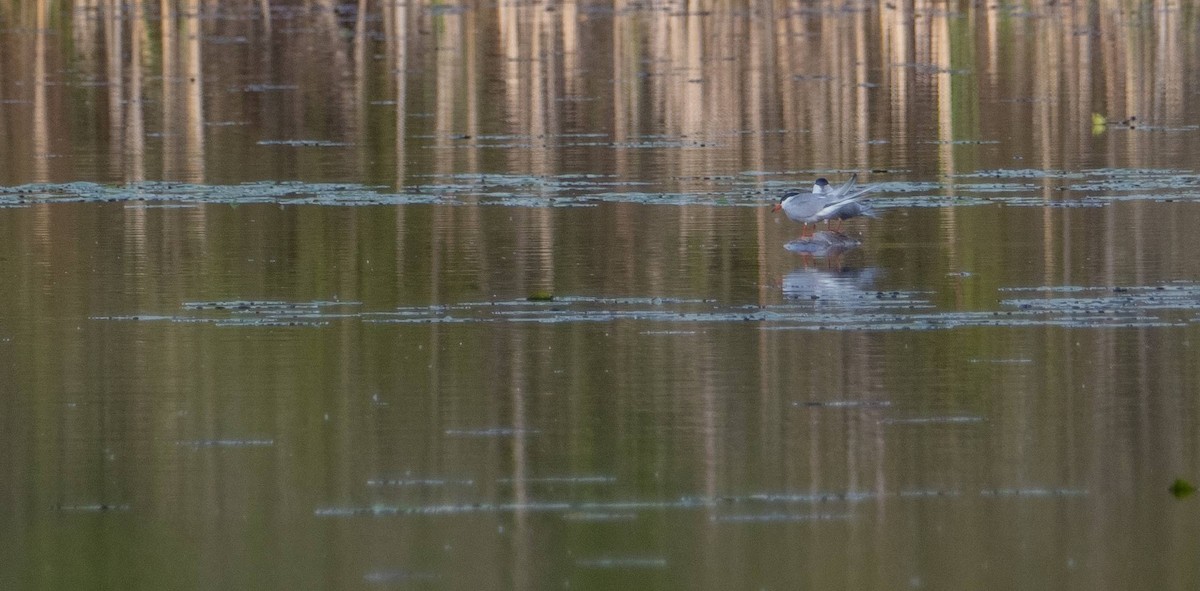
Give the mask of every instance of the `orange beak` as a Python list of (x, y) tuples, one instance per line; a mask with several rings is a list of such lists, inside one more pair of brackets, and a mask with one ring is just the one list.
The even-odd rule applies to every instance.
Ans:
[(776, 203), (773, 207), (772, 212), (776, 212), (780, 211), (782, 207), (782, 203)]

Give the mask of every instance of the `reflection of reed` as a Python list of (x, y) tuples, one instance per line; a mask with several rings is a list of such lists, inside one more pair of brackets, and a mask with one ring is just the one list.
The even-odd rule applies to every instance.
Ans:
[[(162, 47), (161, 65), (162, 69), (162, 178), (169, 180), (182, 180), (192, 182), (204, 182), (206, 175), (204, 87), (203, 80), (203, 53), (201, 49), (201, 0), (161, 0), (160, 9)], [(177, 228), (171, 230), (177, 240), (201, 240), (207, 235), (207, 209), (193, 208), (185, 211)]]
[(132, 16), (129, 20), (130, 32), (130, 60), (128, 68), (129, 90), (126, 100), (125, 126), (123, 130), (124, 140), (123, 151), (125, 158), (125, 177), (127, 181), (138, 181), (145, 180), (145, 141), (143, 87), (143, 47), (146, 17), (142, 0), (132, 3)]
[[(50, 155), (50, 128), (47, 89), (49, 83), (47, 79), (46, 48), (48, 33), (48, 0), (36, 0), (33, 77), (33, 116), (32, 120), (33, 132), (33, 181), (38, 182), (48, 182), (50, 178), (49, 169)], [(51, 205), (43, 204), (36, 207), (33, 218), (32, 241), (38, 248), (39, 255), (48, 258), (52, 253), (52, 238), (53, 222)]]
[(47, 90), (49, 82), (47, 78), (46, 47), (48, 34), (47, 23), (48, 0), (37, 0), (35, 4), (36, 15), (35, 26), (33, 77), (33, 160), (34, 167), (33, 180), (37, 182), (49, 182), (50, 140), (50, 126)]
[[(898, 2), (859, 12), (815, 14), (777, 6), (756, 17), (699, 2), (682, 11), (649, 11), (618, 0), (616, 15), (581, 18), (573, 1), (558, 6), (511, 4), (431, 15), (423, 4), (360, 2), (352, 49), (355, 91), (334, 90), (331, 101), (283, 98), (294, 119), (278, 126), (289, 131), (319, 120), (358, 144), (357, 157), (388, 162), (382, 175), (361, 162), (311, 176), (392, 176), (400, 189), (427, 173), (491, 173), (550, 177), (566, 172), (612, 173), (617, 179), (654, 182), (651, 192), (709, 188), (697, 176), (883, 165), (911, 170), (895, 174), (925, 180), (982, 165), (981, 151), (953, 140), (999, 139), (1041, 169), (1162, 164), (1158, 150), (1182, 153), (1195, 144), (1188, 134), (1113, 133), (1093, 139), (1087, 121), (1091, 111), (1178, 124), (1194, 119), (1195, 30), (1171, 2), (1139, 24), (1109, 3), (1076, 8), (1037, 7), (1047, 18), (1020, 18), (983, 5), (944, 15), (941, 2)], [(314, 409), (279, 404), (279, 440), (320, 450), (304, 459), (330, 469), (332, 503), (357, 491), (352, 458), (365, 437), (371, 463), (402, 456), (430, 469), (462, 468), (524, 480), (550, 444), (524, 436), (462, 451), (439, 437), (448, 422), (482, 416), (521, 429), (571, 421), (564, 448), (603, 467), (653, 466), (682, 481), (662, 484), (717, 495), (746, 482), (816, 492), (873, 488), (882, 494), (941, 456), (881, 427), (876, 413), (797, 412), (790, 403), (818, 397), (910, 395), (912, 404), (982, 406), (1021, 428), (1010, 440), (977, 431), (947, 437), (951, 468), (973, 466), (970, 451), (1012, 454), (993, 476), (999, 483), (1030, 475), (1004, 471), (1024, 464), (1027, 436), (1052, 449), (1062, 465), (1034, 467), (1037, 476), (1079, 483), (1093, 473), (1113, 474), (1107, 455), (1150, 464), (1158, 447), (1181, 456), (1188, 408), (1153, 407), (1152, 392), (1186, 391), (1195, 377), (1171, 361), (1189, 358), (1180, 344), (1168, 356), (1150, 355), (1154, 333), (1113, 331), (1079, 344), (1077, 332), (1051, 330), (992, 344), (982, 330), (930, 337), (887, 334), (807, 334), (716, 329), (665, 341), (634, 335), (628, 326), (505, 328), (481, 339), (479, 325), (384, 331), (338, 320), (333, 348), (278, 345), (277, 357), (235, 350), (253, 373), (292, 358), (331, 376), (331, 394), (296, 380), (296, 397), (328, 397), (337, 417), (360, 416), (353, 350), (397, 351), (374, 368), (400, 385), (417, 411), (378, 418), (378, 430), (360, 435), (345, 423), (332, 435), (309, 435)], [(259, 242), (226, 247), (241, 261), (240, 248), (277, 249), (288, 278), (330, 275), (313, 296), (299, 280), (279, 286), (316, 297), (389, 294), (381, 308), (409, 299), (448, 303), (483, 294), (516, 299), (539, 289), (687, 291), (766, 305), (779, 295), (769, 276), (782, 265), (771, 217), (713, 208), (664, 209), (623, 203), (598, 208), (582, 222), (550, 208), (397, 207), (384, 214), (290, 208), (264, 223), (304, 245)], [(18, 104), (0, 114), (32, 169), (19, 180), (53, 180), (51, 147), (113, 134), (108, 150), (127, 159), (111, 173), (132, 180), (161, 176), (144, 168), (144, 108), (155, 103), (153, 78), (143, 88), (142, 68), (161, 59), (162, 178), (194, 180), (243, 174), (289, 177), (298, 166), (291, 158), (272, 167), (207, 169), (208, 156), (238, 141), (205, 137), (205, 121), (271, 116), (204, 92), (232, 83), (213, 63), (204, 35), (218, 25), (197, 16), (203, 3), (162, 1), (159, 47), (140, 5), (125, 19), (110, 0), (101, 19), (74, 21), (78, 36), (107, 82), (95, 106), (56, 98), (54, 47), (44, 0), (36, 3), (31, 123), (17, 119)], [(1178, 256), (1190, 218), (1163, 221), (1163, 232), (1129, 234), (1163, 210), (1137, 204), (1095, 213), (1044, 210), (1021, 219), (1043, 225), (1027, 249), (1047, 285), (1080, 281), (1112, 284), (1161, 274), (1162, 266), (1127, 264), (1152, 251), (1171, 253), (1172, 275), (1193, 274), (1194, 258)], [(1027, 227), (998, 227), (989, 211), (946, 209), (932, 226), (913, 230), (944, 246), (935, 265), (896, 265), (903, 282), (944, 286), (943, 265), (1003, 277), (989, 251)], [(143, 264), (174, 277), (191, 262), (179, 241), (205, 235), (204, 209), (162, 214), (126, 208), (126, 237), (133, 280), (152, 282)], [(968, 347), (1004, 352), (1007, 346), (1047, 360), (1035, 370), (969, 374), (913, 373), (908, 360), (925, 359), (956, 372)], [(1091, 426), (1134, 391), (1140, 409), (1162, 410), (1173, 430), (1158, 432), (1143, 413), (1112, 442), (1090, 440)], [(171, 334), (171, 368), (198, 366), (207, 377), (228, 371), (223, 348)], [(215, 427), (224, 416), (210, 385), (173, 370), (146, 390), (205, 391), (202, 424)], [(316, 40), (348, 48), (329, 14), (304, 27), (271, 28), (285, 48)], [(395, 126), (373, 126), (367, 100), (376, 81), (395, 99)], [(320, 86), (345, 80), (280, 68), (278, 82), (300, 86), (295, 95), (326, 96)], [(55, 244), (54, 206), (37, 207), (29, 242)], [(30, 55), (25, 41), (5, 36), (3, 97), (10, 98), (14, 55)], [(615, 146), (560, 149), (568, 130), (604, 134)], [(382, 9), (386, 66), (371, 60), (373, 22), (365, 13)], [(196, 276), (182, 278), (166, 304), (215, 289)], [(261, 261), (247, 266), (251, 288), (263, 289), (279, 270)], [(503, 151), (479, 146), (481, 135), (499, 130), (519, 139)], [(71, 252), (37, 259), (47, 269), (95, 259)], [(537, 569), (528, 538), (517, 539), (517, 564)], [(432, 434), (415, 446), (386, 439), (399, 430)], [(973, 306), (971, 281), (955, 281), (958, 305)], [(1038, 422), (1045, 408), (1062, 410), (1065, 426)], [(648, 137), (680, 141), (684, 147), (644, 149)], [(393, 265), (366, 265), (366, 252), (395, 257)], [(225, 469), (211, 458), (197, 470), (205, 477)], [(517, 534), (528, 535), (536, 521), (522, 512)], [(215, 235), (235, 236), (242, 228), (227, 220)], [(537, 573), (521, 571), (516, 582), (537, 587)], [(80, 119), (104, 121), (94, 130), (69, 126)], [(567, 110), (562, 99), (596, 99)], [(209, 481), (199, 497), (223, 495)], [(607, 458), (612, 449), (630, 451), (632, 458)], [(1043, 197), (1052, 200), (1053, 181), (1042, 182)], [(518, 483), (515, 499), (536, 498)], [(586, 431), (599, 423), (620, 435)], [(562, 396), (546, 403), (546, 383)], [(987, 50), (958, 53), (958, 43)], [(162, 237), (146, 234), (157, 219)], [(1046, 61), (1039, 75), (1025, 66)], [(97, 21), (103, 34), (84, 34)], [(891, 141), (878, 150), (867, 139)]]
[[(1168, 125), (1188, 122), (1194, 34), (1179, 3), (1163, 2), (1148, 10), (1119, 10), (1110, 1), (1083, 7), (1040, 6), (1030, 18), (1004, 6), (965, 6), (958, 13), (930, 0), (873, 3), (841, 12), (768, 3), (743, 12), (699, 1), (676, 12), (617, 2), (611, 17), (582, 12), (574, 1), (553, 6), (513, 4), (421, 13), (439, 39), (433, 45), (420, 38), (396, 45), (396, 18), (408, 19), (409, 6), (359, 0), (352, 38), (343, 35), (332, 2), (316, 2), (303, 27), (289, 27), (287, 36), (258, 35), (258, 30), (272, 31), (270, 3), (260, 0), (250, 20), (197, 18), (206, 5), (193, 1), (159, 0), (162, 44), (141, 48), (150, 62), (161, 59), (164, 75), (164, 173), (171, 178), (199, 178), (205, 161), (204, 121), (245, 119), (242, 102), (218, 92), (205, 106), (202, 52), (219, 53), (223, 62), (239, 56), (226, 46), (205, 45), (206, 35), (241, 36), (253, 43), (275, 40), (289, 51), (320, 46), (334, 79), (283, 66), (274, 70), (277, 83), (298, 85), (289, 113), (330, 122), (333, 130), (303, 130), (309, 135), (369, 146), (380, 129), (367, 126), (370, 79), (384, 73), (371, 58), (374, 28), (380, 27), (389, 46), (410, 48), (438, 67), (405, 70), (437, 93), (410, 100), (419, 113), (426, 102), (452, 132), (477, 138), (491, 125), (490, 78), (502, 77), (506, 117), (514, 131), (534, 135), (528, 147), (506, 151), (510, 167), (538, 174), (560, 168), (563, 156), (550, 138), (564, 130), (608, 133), (616, 145), (603, 166), (635, 172), (650, 164), (677, 176), (735, 170), (761, 162), (764, 168), (867, 168), (881, 159), (920, 178), (974, 167), (979, 150), (946, 141), (996, 138), (1015, 125), (1032, 132), (1005, 141), (1005, 147), (1045, 166), (1096, 159), (1144, 164), (1152, 157), (1151, 143), (1177, 151), (1188, 140), (1186, 135), (1123, 134), (1098, 146), (1080, 120), (1094, 110), (1116, 119), (1131, 115)], [(98, 66), (106, 71), (106, 129), (86, 131), (118, 141), (132, 110), (122, 106), (135, 80), (121, 75), (123, 58), (144, 23), (140, 4), (124, 18), (119, 2), (98, 0), (84, 4), (65, 21), (82, 49), (76, 59), (85, 72)], [(651, 151), (627, 145), (648, 132), (708, 144), (704, 149)], [(481, 151), (452, 144), (431, 154), (456, 170), (477, 170)], [(1014, 102), (1005, 114), (980, 120), (979, 86)], [(56, 112), (37, 120), (52, 122), (43, 141), (63, 136), (72, 115)], [(1044, 61), (1043, 75), (1031, 76), (1027, 64)], [(940, 141), (934, 160), (925, 155), (930, 140)], [(374, 10), (389, 15), (381, 25), (370, 17)], [(889, 139), (881, 148), (865, 144), (868, 139)], [(122, 153), (127, 142), (118, 142), (108, 152)], [(66, 101), (53, 108), (87, 108)]]
[(370, 158), (369, 144), (365, 139), (368, 135), (368, 108), (371, 98), (368, 94), (368, 59), (367, 0), (358, 0), (353, 39), (353, 98), (351, 105), (354, 111), (352, 137), (361, 138), (356, 144), (357, 149), (355, 174), (360, 178), (365, 178)]
[(407, 119), (409, 115), (407, 86), (408, 70), (408, 3), (388, 3), (385, 7), (385, 21), (389, 26), (386, 37), (388, 46), (388, 70), (391, 74), (391, 83), (395, 105), (395, 139), (394, 148), (395, 152), (394, 165), (395, 183), (398, 188), (405, 187), (406, 181), (408, 152), (406, 147), (407, 139)]
[(106, 73), (105, 77), (108, 96), (107, 103), (108, 107), (109, 141), (108, 153), (114, 156), (122, 155), (124, 144), (123, 139), (125, 130), (124, 117), (125, 92), (124, 85), (125, 79), (124, 48), (125, 18), (123, 11), (124, 3), (117, 0), (105, 0), (103, 12), (103, 22), (105, 50), (104, 57)]
[(200, 15), (200, 0), (182, 0), (183, 6), (177, 6), (174, 0), (161, 0), (162, 67), (162, 176), (167, 179), (201, 182), (205, 176), (204, 105)]
[(442, 174), (454, 173), (457, 153), (453, 147), (462, 140), (457, 139), (462, 131), (456, 127), (462, 123), (455, 119), (459, 111), (460, 88), (464, 87), (463, 72), (460, 67), (464, 54), (462, 43), (463, 36), (462, 15), (439, 15), (433, 17), (434, 43), (437, 50), (435, 55), (436, 59), (434, 81), (436, 85), (433, 104), (434, 124), (434, 136), (432, 146), (434, 153), (434, 172)]

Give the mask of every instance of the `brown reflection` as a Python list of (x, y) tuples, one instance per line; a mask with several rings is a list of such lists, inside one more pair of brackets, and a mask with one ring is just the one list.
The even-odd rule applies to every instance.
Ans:
[(449, 174), (455, 172), (458, 153), (454, 147), (462, 142), (459, 127), (462, 123), (457, 116), (462, 113), (459, 97), (463, 86), (462, 67), (464, 52), (463, 44), (464, 30), (461, 15), (434, 15), (433, 27), (437, 35), (434, 41), (438, 48), (436, 68), (436, 92), (434, 102), (434, 135), (433, 146), (436, 171), (443, 174)]
[[(529, 349), (524, 332), (513, 337), (512, 369), (508, 386), (511, 409), (510, 419), (514, 432), (511, 456), (511, 471), (507, 476), (512, 479), (512, 497), (515, 503), (522, 507), (537, 500), (529, 489), (529, 480), (535, 476), (532, 471), (530, 432), (533, 426), (529, 423), (528, 395), (537, 393), (528, 391), (533, 382), (525, 370), (536, 371), (537, 367), (526, 358)], [(513, 588), (534, 588), (533, 535), (530, 511), (519, 508), (515, 513), (511, 563)]]
[[(1005, 152), (1044, 167), (1152, 164), (1156, 153), (1179, 154), (1196, 140), (1188, 133), (1112, 133), (1096, 142), (1080, 119), (1096, 112), (1115, 120), (1131, 116), (1170, 128), (1194, 119), (1190, 105), (1193, 32), (1179, 2), (1162, 2), (1148, 12), (1115, 10), (1112, 3), (1021, 9), (1004, 6), (950, 8), (927, 0), (873, 3), (844, 10), (770, 3), (738, 11), (695, 2), (680, 10), (650, 10), (638, 4), (614, 2), (611, 14), (571, 2), (550, 6), (515, 3), (422, 11), (417, 40), (407, 36), (413, 22), (408, 4), (357, 2), (352, 21), (334, 2), (315, 2), (307, 13), (264, 1), (245, 6), (211, 7), (196, 0), (162, 0), (154, 4), (161, 31), (146, 31), (142, 6), (98, 0), (82, 5), (62, 21), (81, 50), (72, 56), (86, 81), (103, 72), (104, 85), (90, 86), (108, 98), (94, 103), (59, 102), (33, 84), (36, 147), (47, 150), (60, 138), (113, 155), (135, 148), (123, 140), (137, 111), (128, 101), (142, 91), (125, 69), (125, 56), (138, 53), (139, 65), (161, 63), (162, 111), (162, 169), (148, 176), (192, 180), (208, 177), (207, 163), (257, 151), (243, 144), (220, 144), (217, 159), (207, 154), (206, 121), (245, 123), (247, 133), (217, 133), (220, 143), (264, 139), (333, 139), (354, 144), (343, 164), (322, 169), (339, 178), (381, 174), (367, 165), (381, 129), (368, 116), (377, 76), (399, 91), (415, 80), (433, 92), (407, 96), (395, 132), (396, 163), (431, 157), (445, 170), (479, 171), (488, 152), (477, 138), (501, 127), (527, 144), (503, 152), (509, 169), (547, 175), (599, 161), (621, 178), (638, 179), (648, 170), (671, 171), (674, 189), (703, 190), (691, 176), (764, 168), (770, 170), (898, 168), (914, 179), (977, 169), (983, 148), (951, 141), (1001, 141)], [(257, 70), (269, 79), (243, 79), (242, 69), (275, 61), (273, 42), (298, 58), (327, 64), (332, 77), (311, 75), (304, 67)], [(7, 62), (46, 78), (47, 38), (33, 35), (33, 59), (19, 63), (21, 36), (8, 34)], [(563, 151), (563, 133), (600, 133), (614, 145)], [(433, 145), (418, 140), (408, 118), (434, 114)], [(295, 89), (236, 94), (248, 81)], [(679, 149), (645, 149), (646, 136), (685, 144)], [(294, 161), (280, 154), (272, 157), (281, 178), (290, 176)], [(382, 31), (388, 60), (373, 60), (372, 45)], [(273, 35), (272, 17), (288, 18), (287, 36)], [(1040, 76), (1030, 74), (1034, 61), (1053, 69)], [(31, 6), (46, 14), (55, 4), (46, 0)], [(91, 119), (107, 123), (102, 127), (69, 124)], [(124, 178), (128, 167), (116, 165), (109, 174)], [(495, 110), (492, 97), (503, 97), (504, 115)], [(43, 176), (51, 172), (43, 157), (36, 167)], [(302, 123), (280, 125), (284, 113)]]
[(407, 87), (408, 69), (408, 44), (409, 40), (408, 3), (386, 3), (384, 8), (388, 30), (387, 40), (388, 52), (388, 67), (391, 74), (390, 80), (393, 90), (393, 99), (395, 103), (395, 140), (394, 145), (395, 157), (394, 164), (395, 186), (400, 189), (406, 186), (407, 162), (409, 155), (406, 145), (408, 140), (407, 121), (409, 116)]
[(162, 103), (163, 179), (202, 182), (205, 177), (205, 138), (204, 93), (201, 42), (201, 3), (197, 0), (162, 0), (161, 7), (162, 29)]
[(130, 60), (128, 69), (129, 91), (126, 99), (125, 125), (123, 131), (124, 142), (123, 149), (125, 156), (125, 179), (131, 182), (145, 180), (145, 147), (143, 77), (143, 45), (146, 32), (145, 21), (147, 17), (143, 3), (139, 1), (131, 4), (130, 33)]
[[(126, 128), (124, 120), (125, 112), (125, 48), (124, 44), (126, 16), (124, 12), (125, 3), (119, 0), (105, 0), (103, 11), (105, 77), (108, 99), (109, 153), (118, 157), (123, 154), (124, 144), (123, 140)], [(134, 17), (130, 22), (138, 19)]]
[[(202, 38), (203, 6), (199, 0), (160, 0), (162, 94), (161, 99), (162, 179), (202, 183), (206, 179), (205, 120)], [(170, 216), (167, 226), (173, 238), (181, 242), (204, 241), (207, 230), (207, 210), (203, 208), (189, 208), (178, 218)]]
[(185, 0), (185, 13), (181, 15), (183, 27), (183, 39), (184, 51), (180, 58), (182, 63), (179, 69), (184, 89), (183, 111), (179, 114), (184, 122), (182, 163), (177, 176), (164, 171), (164, 176), (171, 178), (181, 178), (189, 181), (202, 182), (205, 176), (203, 78), (201, 43), (200, 11), (201, 7), (200, 0)]
[[(781, 251), (780, 228), (764, 209), (606, 204), (593, 208), (218, 206), (178, 210), (69, 204), (3, 209), (0, 351), (8, 368), (2, 414), (29, 431), (7, 430), (12, 474), (40, 474), (9, 494), (45, 516), (63, 490), (81, 497), (114, 487), (138, 504), (131, 514), (96, 519), (114, 527), (178, 515), (204, 542), (168, 530), (123, 541), (139, 554), (163, 539), (204, 554), (206, 569), (243, 588), (362, 585), (378, 568), (428, 568), (452, 587), (558, 587), (575, 557), (668, 555), (668, 576), (690, 588), (784, 587), (807, 575), (814, 588), (891, 588), (916, 565), (995, 564), (1013, 550), (1048, 547), (1057, 566), (1079, 552), (1115, 571), (1164, 535), (1128, 498), (1162, 509), (1141, 484), (1194, 466), (1195, 374), (1191, 313), (1160, 329), (997, 328), (853, 333), (764, 330), (758, 323), (611, 320), (538, 326), (507, 320), (415, 325), (371, 322), (394, 308), (495, 300), (498, 309), (542, 289), (565, 295), (681, 297), (703, 307), (779, 305), (778, 273), (798, 262)], [(545, 179), (580, 173), (635, 183), (596, 190), (691, 194), (714, 190), (713, 178), (767, 173), (737, 189), (768, 191), (828, 170), (881, 168), (896, 179), (937, 182), (946, 197), (958, 192), (948, 175), (986, 168), (1189, 167), (1198, 141), (1191, 130), (1110, 129), (1094, 137), (1090, 114), (1182, 127), (1197, 119), (1196, 22), (1174, 1), (1135, 11), (1107, 2), (1070, 6), (960, 6), (924, 1), (833, 7), (810, 3), (650, 5), (619, 0), (612, 11), (577, 2), (454, 6), (360, 1), (352, 21), (335, 2), (227, 5), (213, 2), (90, 2), (61, 22), (48, 22), (56, 3), (0, 8), (34, 24), (32, 35), (0, 32), (3, 137), (17, 147), (0, 157), (13, 182), (164, 179), (206, 183), (303, 178), (424, 189), (471, 193), (473, 179), (499, 175)], [(973, 311), (996, 308), (1000, 285), (1152, 283), (1197, 275), (1192, 210), (1149, 201), (1085, 210), (966, 208), (898, 212), (867, 224), (862, 255), (888, 268), (887, 281)], [(846, 513), (845, 521), (767, 523), (752, 530), (714, 520), (754, 508), (743, 502), (637, 514), (616, 526), (569, 522), (553, 511), (486, 512), (489, 504), (673, 499), (804, 492), (874, 492), (870, 501), (760, 510)], [(320, 326), (219, 326), (173, 317), (187, 301), (244, 297), (301, 303), (338, 298), (360, 305)], [(1003, 485), (1086, 485), (1096, 493), (1085, 498), (925, 500), (899, 493), (972, 492)], [(391, 470), (478, 482), (477, 487), (380, 490), (362, 484)], [(614, 486), (538, 488), (526, 476), (614, 473)], [(272, 449), (180, 449), (179, 440), (270, 437)], [(986, 425), (888, 426), (885, 418), (983, 414)], [(248, 573), (282, 556), (309, 577), (289, 586)], [(517, 437), (452, 442), (447, 427), (517, 428)], [(349, 149), (258, 145), (259, 139), (347, 139)], [(971, 587), (979, 573), (954, 570), (929, 588)], [(1030, 524), (1063, 524), (1061, 540), (1085, 540), (1084, 547), (1044, 540)], [(893, 404), (856, 410), (803, 404), (844, 398)], [(368, 507), (369, 517), (317, 519), (315, 509)], [(466, 515), (387, 513), (445, 503)], [(377, 94), (394, 100), (394, 124), (369, 103)], [(1058, 201), (1059, 179), (1038, 180), (1043, 202)], [(1070, 578), (1055, 566), (1034, 579), (1061, 582)], [(265, 37), (237, 9), (262, 14)], [(1194, 541), (1172, 539), (1168, 551), (1195, 551)], [(124, 220), (124, 241), (107, 233), (112, 220)], [(485, 575), (454, 577), (471, 560)], [(64, 55), (62, 38), (79, 44), (78, 56)], [(285, 90), (244, 91), (259, 82)], [(370, 404), (376, 389), (391, 406)]]
[(356, 174), (360, 177), (365, 176), (369, 166), (369, 147), (365, 139), (368, 135), (367, 130), (368, 122), (367, 115), (368, 105), (371, 100), (367, 93), (368, 83), (367, 73), (368, 63), (368, 36), (367, 25), (368, 5), (367, 0), (359, 0), (356, 8), (357, 12), (354, 24), (353, 41), (353, 98), (350, 102), (354, 111), (354, 128), (351, 136), (360, 139), (357, 143), (357, 166)]
[(35, 29), (33, 71), (33, 115), (32, 119), (33, 131), (33, 182), (49, 182), (49, 163), (52, 156), (50, 142), (50, 116), (48, 102), (47, 55), (47, 39), (49, 35), (47, 14), (49, 10), (49, 0), (35, 0)]

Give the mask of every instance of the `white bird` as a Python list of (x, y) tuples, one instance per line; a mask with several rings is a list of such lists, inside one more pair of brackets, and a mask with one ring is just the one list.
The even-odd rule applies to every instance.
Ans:
[(832, 189), (826, 178), (818, 178), (810, 193), (791, 191), (784, 194), (779, 203), (774, 206), (773, 211), (783, 210), (789, 218), (803, 224), (801, 235), (802, 239), (808, 225), (835, 219), (839, 221), (839, 228), (842, 220), (860, 216), (874, 217), (874, 213), (869, 206), (859, 202), (865, 194), (873, 190), (873, 185), (855, 189), (858, 173), (854, 173), (846, 183), (836, 189)]

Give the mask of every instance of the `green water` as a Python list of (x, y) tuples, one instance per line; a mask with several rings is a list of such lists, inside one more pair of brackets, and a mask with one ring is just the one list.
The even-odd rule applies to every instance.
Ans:
[[(0, 3), (0, 487), (0, 587), (7, 589), (612, 589), (1196, 589), (1200, 503), (1170, 495), (1174, 479), (1200, 480), (1200, 259), (1199, 102), (1197, 18), (1190, 2), (972, 6), (937, 3), (489, 3), (360, 3)], [(801, 228), (769, 209), (783, 190), (854, 173), (870, 185), (878, 217), (847, 222), (852, 248), (822, 257), (789, 246)]]

